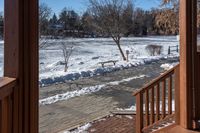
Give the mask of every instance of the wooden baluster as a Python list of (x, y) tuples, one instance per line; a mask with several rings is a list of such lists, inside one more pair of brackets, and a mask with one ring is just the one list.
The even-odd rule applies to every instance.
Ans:
[(137, 93), (136, 100), (136, 133), (141, 133), (143, 128), (143, 114), (144, 116), (143, 111), (143, 95), (144, 94), (140, 93), (138, 95)]
[(160, 118), (160, 86), (158, 83), (156, 86), (156, 120), (157, 122)]
[(151, 124), (155, 123), (154, 122), (154, 87), (152, 87), (151, 92)]
[(1, 117), (0, 115), (1, 120), (0, 121), (1, 121), (0, 130), (1, 133), (8, 133), (9, 129), (9, 114), (10, 116), (9, 111), (9, 107), (8, 98), (3, 98), (5, 99), (1, 100), (1, 104), (0, 113)]
[(175, 98), (174, 96), (175, 102), (175, 122), (176, 124), (180, 124), (180, 66), (178, 66), (174, 71), (175, 76), (174, 74), (174, 76), (175, 80), (174, 78), (175, 88)]
[(162, 119), (164, 119), (166, 115), (166, 100), (165, 102), (166, 98), (165, 100), (166, 96), (166, 80), (163, 80), (162, 83)]
[(172, 114), (172, 75), (171, 75), (168, 80), (168, 115)]
[(149, 92), (147, 88), (145, 92), (146, 96), (145, 100), (147, 101), (145, 103), (146, 107), (145, 105), (146, 115), (146, 126), (150, 125), (149, 124)]

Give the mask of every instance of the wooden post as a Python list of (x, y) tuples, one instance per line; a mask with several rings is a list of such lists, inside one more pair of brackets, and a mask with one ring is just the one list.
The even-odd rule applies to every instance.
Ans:
[(192, 39), (194, 35), (193, 19), (194, 19), (193, 13), (192, 2), (195, 0), (180, 0), (180, 16), (179, 20), (180, 24), (180, 125), (184, 128), (190, 129), (192, 128), (193, 110), (192, 112), (193, 106), (193, 60), (193, 56), (194, 40)]
[(13, 120), (12, 118), (13, 123), (12, 132), (15, 133), (38, 133), (38, 90), (39, 92), (38, 85), (38, 46), (38, 0), (5, 0), (5, 41), (4, 72), (4, 76), (16, 78), (18, 82), (14, 90), (13, 111)]
[[(200, 120), (200, 103), (199, 105), (200, 97), (200, 72), (199, 67), (200, 69), (200, 46), (196, 44), (195, 44), (197, 51), (195, 53), (194, 71), (195, 72), (194, 75), (195, 73), (194, 84), (195, 84), (194, 91), (194, 95), (195, 99), (194, 97), (195, 103), (194, 101), (195, 106), (194, 104), (195, 109), (194, 114), (194, 119), (195, 121)], [(197, 30), (194, 30), (194, 33), (195, 35), (196, 34), (195, 36), (194, 34), (194, 41), (195, 42), (197, 43)], [(194, 23), (195, 28), (197, 28), (196, 22), (198, 21), (195, 18)], [(197, 10), (195, 6), (196, 4), (200, 4), (196, 2), (198, 1), (194, 1), (194, 9), (196, 9)], [(194, 16), (198, 15), (197, 14), (196, 10), (194, 13)]]
[(177, 48), (179, 48), (177, 44), (176, 48), (177, 54), (179, 51), (179, 49)]
[(136, 123), (137, 121), (136, 126), (136, 133), (142, 133), (143, 125), (143, 96), (140, 92), (138, 95), (137, 93), (136, 100)]
[(170, 45), (168, 48), (168, 55), (170, 55)]

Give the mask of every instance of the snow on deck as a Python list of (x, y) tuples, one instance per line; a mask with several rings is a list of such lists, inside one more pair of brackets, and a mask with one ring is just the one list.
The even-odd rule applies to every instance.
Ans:
[(67, 92), (63, 94), (58, 94), (54, 96), (49, 97), (44, 99), (39, 100), (40, 105), (46, 105), (55, 103), (59, 101), (67, 100), (71, 98), (84, 95), (88, 94), (92, 94), (92, 93), (100, 91), (103, 87), (110, 85), (119, 85), (121, 83), (130, 81), (134, 79), (138, 79), (146, 77), (145, 75), (141, 75), (139, 76), (135, 76), (130, 78), (119, 80), (121, 81), (115, 81), (104, 84), (92, 86), (86, 87), (79, 90), (71, 91), (72, 92)]

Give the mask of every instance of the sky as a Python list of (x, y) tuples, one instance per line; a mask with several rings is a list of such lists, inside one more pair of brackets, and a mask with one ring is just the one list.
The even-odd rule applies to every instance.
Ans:
[[(81, 14), (86, 10), (88, 4), (88, 0), (40, 0), (40, 3), (44, 3), (48, 4), (48, 5), (53, 11), (54, 12), (57, 14), (59, 14), (61, 10), (65, 7), (70, 8), (68, 9), (72, 9)], [(151, 8), (155, 8), (159, 6), (160, 4), (160, 0), (133, 0), (135, 5), (135, 7), (139, 7), (144, 9), (145, 10), (150, 10)], [(3, 1), (5, 0), (0, 0), (0, 11), (3, 11), (3, 4), (4, 6)]]

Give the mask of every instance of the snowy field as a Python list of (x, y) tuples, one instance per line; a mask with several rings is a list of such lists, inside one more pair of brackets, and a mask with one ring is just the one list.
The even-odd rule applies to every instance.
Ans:
[[(168, 55), (168, 46), (174, 46), (179, 45), (179, 41), (178, 41), (176, 36), (156, 36), (152, 37), (143, 37), (123, 38), (121, 42), (122, 47), (123, 51), (130, 50), (129, 58), (129, 62), (123, 61), (116, 45), (111, 38), (91, 38), (77, 39), (55, 40), (45, 40), (48, 42), (48, 46), (44, 48), (39, 50), (40, 58), (40, 75), (39, 79), (40, 81), (40, 85), (53, 84), (51, 83), (62, 82), (66, 80), (75, 80), (79, 78), (86, 77), (90, 77), (95, 75), (99, 75), (104, 73), (132, 67), (147, 63), (152, 61), (170, 57), (175, 57), (179, 56), (178, 53), (173, 53), (175, 54)], [(64, 72), (64, 65), (59, 62), (63, 62), (64, 60), (61, 47), (61, 42), (66, 42), (64, 43), (71, 45), (73, 42), (74, 48), (71, 56), (69, 60), (69, 67), (67, 72)], [(161, 55), (157, 56), (150, 56), (145, 49), (146, 46), (151, 44), (162, 45), (163, 47), (163, 51)], [(3, 41), (0, 41), (0, 76), (2, 75), (3, 67)], [(105, 68), (102, 68), (99, 62), (109, 61), (110, 60), (118, 60), (115, 66), (107, 64)]]

